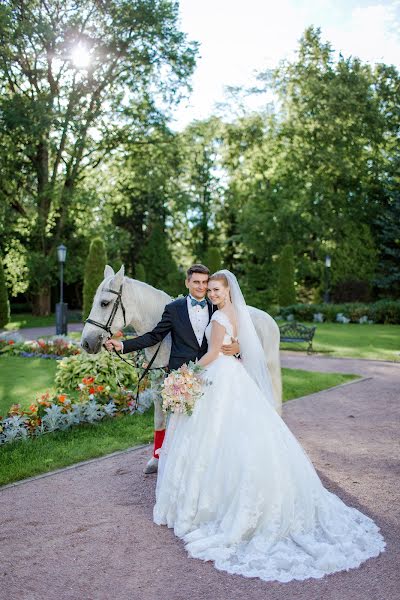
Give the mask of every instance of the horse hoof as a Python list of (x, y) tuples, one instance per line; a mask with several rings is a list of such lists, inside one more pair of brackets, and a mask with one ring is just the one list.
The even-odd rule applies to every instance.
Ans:
[(143, 474), (148, 474), (157, 473), (158, 469), (158, 459), (156, 459), (152, 458), (147, 464), (143, 471), (145, 473)]

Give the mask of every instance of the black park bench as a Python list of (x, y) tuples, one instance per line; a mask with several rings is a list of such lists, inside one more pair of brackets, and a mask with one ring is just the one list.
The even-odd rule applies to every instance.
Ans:
[(311, 354), (313, 352), (312, 343), (313, 338), (316, 330), (316, 326), (309, 327), (294, 321), (280, 326), (280, 342), (308, 342), (307, 354)]

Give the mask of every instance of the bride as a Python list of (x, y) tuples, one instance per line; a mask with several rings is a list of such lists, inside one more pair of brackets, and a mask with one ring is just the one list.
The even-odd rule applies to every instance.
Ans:
[[(174, 529), (175, 534), (183, 540), (190, 556), (214, 563), (217, 569), (249, 577), (285, 582), (295, 579), (319, 578), (330, 573), (357, 567), (368, 558), (377, 556), (385, 549), (385, 543), (376, 524), (358, 510), (347, 506), (335, 495), (324, 488), (308, 456), (273, 407), (273, 395), (262, 349), (235, 276), (227, 270), (221, 270), (210, 277), (208, 288), (209, 298), (220, 309), (214, 313), (206, 331), (209, 350), (198, 363), (204, 367), (202, 377), (213, 384), (204, 386), (204, 394), (194, 407), (193, 415), (171, 414), (164, 443), (161, 451), (154, 510), (154, 522)], [(242, 360), (220, 353), (221, 345), (238, 336)]]

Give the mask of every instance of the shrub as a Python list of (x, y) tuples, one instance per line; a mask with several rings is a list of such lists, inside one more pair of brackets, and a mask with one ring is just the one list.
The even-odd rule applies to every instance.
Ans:
[(4, 273), (3, 265), (2, 260), (0, 255), (0, 327), (4, 327), (8, 323), (10, 319), (10, 307), (9, 303), (7, 290)]
[(91, 243), (85, 267), (83, 290), (83, 319), (85, 320), (89, 315), (92, 305), (94, 296), (98, 287), (104, 278), (104, 271), (107, 260), (105, 246), (103, 240), (99, 238), (94, 238)]
[(375, 303), (371, 306), (369, 314), (369, 318), (378, 323), (393, 324), (400, 324), (400, 300), (395, 301), (393, 300), (382, 300)]
[(58, 365), (55, 380), (57, 390), (68, 391), (76, 390), (83, 378), (94, 377), (97, 384), (104, 385), (109, 385), (112, 390), (118, 389), (118, 383), (129, 388), (136, 385), (138, 378), (138, 374), (137, 370), (106, 351), (103, 351), (96, 355), (91, 355), (84, 353), (63, 359)]
[(280, 314), (284, 319), (293, 314), (294, 320), (305, 321), (313, 321), (313, 315), (316, 313), (323, 313), (325, 321), (332, 322), (336, 322), (336, 316), (339, 312), (349, 319), (354, 323), (359, 323), (359, 319), (364, 316), (376, 323), (391, 324), (400, 324), (400, 301), (386, 300), (382, 300), (372, 304), (353, 303), (331, 304), (295, 304), (282, 308)]

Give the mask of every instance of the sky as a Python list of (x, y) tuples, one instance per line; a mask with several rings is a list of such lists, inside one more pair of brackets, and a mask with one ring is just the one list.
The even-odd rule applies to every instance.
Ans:
[(300, 38), (305, 29), (311, 25), (321, 28), (322, 40), (330, 42), (334, 50), (341, 51), (344, 56), (357, 56), (363, 61), (393, 63), (400, 69), (400, 0), (305, 0), (180, 0), (180, 26), (190, 39), (201, 43), (195, 72), (192, 78), (192, 92), (187, 100), (183, 101), (175, 113), (174, 129), (180, 130), (194, 119), (204, 119), (215, 112), (215, 104), (224, 100), (224, 86), (254, 85), (256, 72), (277, 66), (280, 60), (293, 58)]

